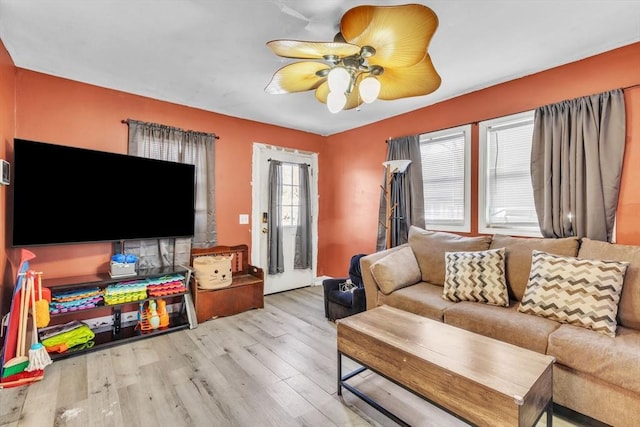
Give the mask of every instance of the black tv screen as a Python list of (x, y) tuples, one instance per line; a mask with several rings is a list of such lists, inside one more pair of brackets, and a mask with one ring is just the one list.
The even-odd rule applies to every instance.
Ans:
[(191, 165), (19, 139), (14, 139), (13, 190), (13, 247), (30, 246), (180, 237), (191, 237), (194, 233), (195, 192), (195, 166)]

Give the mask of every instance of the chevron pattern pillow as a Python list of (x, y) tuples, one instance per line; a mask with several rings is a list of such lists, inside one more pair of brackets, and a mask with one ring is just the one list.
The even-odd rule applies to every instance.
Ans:
[(446, 265), (443, 298), (454, 302), (465, 301), (479, 302), (501, 306), (509, 306), (509, 301), (505, 275), (505, 248), (471, 252), (445, 252), (445, 261)]
[(534, 250), (528, 283), (518, 310), (523, 313), (531, 314), (590, 329), (612, 337), (616, 334), (618, 305), (628, 262), (594, 260), (560, 256)]

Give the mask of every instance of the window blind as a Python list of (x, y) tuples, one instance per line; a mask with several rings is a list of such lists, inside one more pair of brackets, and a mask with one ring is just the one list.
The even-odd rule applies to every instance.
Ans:
[(465, 177), (466, 173), (465, 162), (467, 136), (465, 131), (456, 130), (448, 133), (439, 132), (422, 135), (420, 140), (424, 194), (425, 220), (427, 228), (441, 229), (445, 226), (460, 227), (466, 225), (466, 216)]
[(485, 204), (486, 225), (489, 227), (526, 228), (538, 229), (538, 224), (533, 197), (530, 173), (531, 144), (533, 131), (533, 116), (531, 118), (514, 122), (486, 126), (486, 136), (487, 140), (485, 168), (486, 179), (485, 194), (486, 199)]

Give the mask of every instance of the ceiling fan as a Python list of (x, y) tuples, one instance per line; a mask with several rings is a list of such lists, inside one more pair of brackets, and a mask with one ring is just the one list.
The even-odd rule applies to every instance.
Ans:
[(276, 55), (287, 58), (309, 60), (291, 63), (281, 68), (274, 74), (265, 91), (271, 94), (282, 94), (315, 90), (315, 96), (319, 101), (327, 104), (329, 111), (336, 113), (344, 109), (351, 109), (378, 99), (392, 100), (429, 94), (440, 86), (441, 80), (426, 50), (438, 25), (438, 18), (430, 8), (416, 3), (397, 6), (357, 6), (347, 11), (340, 21), (340, 31), (335, 37), (333, 42), (321, 42), (290, 40), (271, 40), (266, 44)]

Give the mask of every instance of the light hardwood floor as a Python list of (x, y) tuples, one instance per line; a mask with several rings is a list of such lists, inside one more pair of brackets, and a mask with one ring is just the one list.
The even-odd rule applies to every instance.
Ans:
[[(265, 296), (265, 309), (253, 310), (238, 315), (208, 321), (191, 330), (180, 331), (57, 361), (46, 369), (44, 380), (26, 387), (0, 390), (0, 426), (281, 426), (394, 426), (392, 421), (346, 390), (341, 397), (336, 395), (336, 326), (325, 319), (322, 286), (316, 286)], [(468, 425), (374, 374), (365, 374), (350, 381), (413, 425), (443, 427)], [(555, 410), (554, 427), (595, 425), (564, 411)], [(344, 358), (343, 367), (345, 372), (357, 366)], [(544, 416), (539, 425), (545, 425)]]

